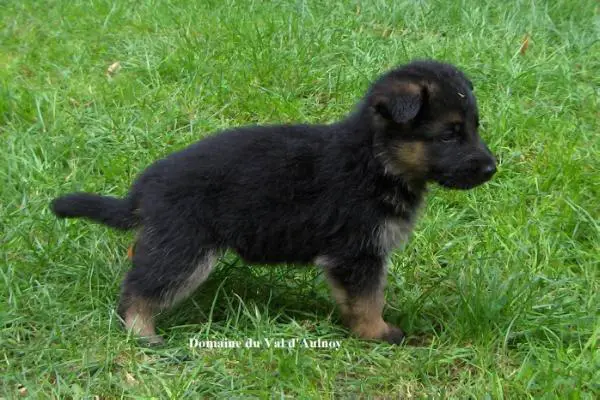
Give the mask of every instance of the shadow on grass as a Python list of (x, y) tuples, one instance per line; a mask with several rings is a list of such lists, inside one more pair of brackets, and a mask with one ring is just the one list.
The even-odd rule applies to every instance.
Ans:
[(180, 328), (196, 325), (194, 331), (208, 323), (219, 325), (233, 325), (242, 332), (260, 323), (276, 322), (281, 323), (324, 320), (330, 319), (334, 313), (333, 323), (340, 323), (338, 314), (335, 310), (335, 304), (319, 269), (314, 267), (247, 265), (234, 255), (228, 255), (224, 257), (204, 284), (188, 299), (167, 313), (160, 316), (158, 326), (163, 329)]

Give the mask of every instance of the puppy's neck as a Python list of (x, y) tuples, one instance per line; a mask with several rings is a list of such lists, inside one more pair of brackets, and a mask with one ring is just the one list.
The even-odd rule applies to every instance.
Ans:
[(403, 145), (398, 143), (392, 144), (384, 138), (380, 131), (374, 131), (372, 145), (371, 143), (373, 157), (380, 170), (380, 173), (404, 188), (409, 192), (420, 196), (426, 189), (426, 180), (421, 171), (417, 169), (413, 163), (402, 160), (402, 155), (411, 157), (412, 148), (410, 144)]
[(426, 181), (423, 176), (422, 172), (409, 163), (400, 162), (398, 158), (398, 154), (409, 154), (412, 150), (411, 145), (402, 146), (397, 144), (391, 145), (375, 137), (372, 144), (372, 151), (373, 157), (380, 168), (382, 174), (396, 179), (403, 182), (404, 186), (417, 192), (422, 191), (426, 185)]
[(353, 113), (349, 115), (340, 123), (344, 126), (342, 130), (347, 132), (349, 136), (348, 140), (355, 141), (361, 145), (369, 148), (370, 157), (376, 173), (388, 188), (393, 187), (397, 188), (406, 194), (408, 197), (420, 200), (426, 191), (426, 180), (419, 174), (407, 167), (403, 168), (392, 156), (392, 152), (402, 149), (398, 147), (390, 147), (390, 142), (385, 140), (385, 123), (375, 118), (370, 108), (361, 103)]
[(402, 177), (388, 174), (380, 174), (377, 179), (378, 195), (379, 200), (384, 208), (387, 209), (390, 216), (396, 216), (408, 221), (412, 221), (422, 202), (426, 189), (425, 185), (418, 187), (412, 186), (405, 181)]

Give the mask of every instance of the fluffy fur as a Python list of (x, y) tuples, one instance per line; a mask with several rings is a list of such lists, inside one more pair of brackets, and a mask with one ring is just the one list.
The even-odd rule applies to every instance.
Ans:
[(213, 135), (154, 163), (140, 175), (124, 199), (79, 193), (58, 197), (51, 206), (58, 217), (82, 217), (119, 229), (139, 229), (139, 234), (133, 255), (133, 268), (125, 278), (119, 311), (127, 328), (154, 341), (161, 341), (154, 331), (153, 314), (170, 307), (193, 292), (209, 274), (219, 250), (234, 249), (245, 261), (266, 264), (280, 263), (317, 264), (324, 268), (347, 325), (360, 337), (399, 343), (403, 331), (384, 322), (381, 316), (387, 257), (393, 249), (408, 237), (428, 183), (434, 181), (451, 188), (468, 189), (487, 181), (495, 172), (495, 160), (478, 135), (478, 113), (471, 82), (455, 66), (433, 61), (417, 61), (387, 72), (373, 84), (354, 112), (339, 122), (327, 125), (287, 125), (242, 127)]

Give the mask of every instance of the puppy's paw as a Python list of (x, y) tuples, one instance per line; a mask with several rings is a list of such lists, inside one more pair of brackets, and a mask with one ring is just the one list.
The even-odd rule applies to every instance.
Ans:
[(388, 331), (382, 338), (382, 340), (394, 345), (398, 345), (402, 343), (405, 339), (405, 335), (403, 331), (399, 328), (392, 325), (388, 324)]
[(158, 335), (153, 335), (151, 336), (145, 336), (139, 337), (139, 343), (144, 346), (147, 347), (158, 347), (163, 346), (165, 342), (162, 336)]

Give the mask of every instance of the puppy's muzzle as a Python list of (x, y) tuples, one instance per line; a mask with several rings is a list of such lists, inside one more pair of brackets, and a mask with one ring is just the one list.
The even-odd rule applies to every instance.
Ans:
[(468, 173), (464, 175), (465, 181), (465, 186), (469, 186), (472, 187), (480, 185), (490, 180), (497, 171), (496, 162), (495, 158), (485, 143), (481, 142), (473, 152), (469, 160), (467, 161), (468, 165), (467, 169)]
[(438, 182), (445, 187), (456, 189), (470, 189), (480, 185), (490, 180), (497, 171), (496, 162), (495, 158), (485, 143), (481, 142), (472, 149), (469, 153), (452, 171), (442, 175)]
[(496, 159), (487, 146), (484, 142), (480, 142), (479, 149), (482, 155), (479, 165), (478, 171), (482, 181), (481, 184), (491, 179), (497, 170), (497, 164)]

